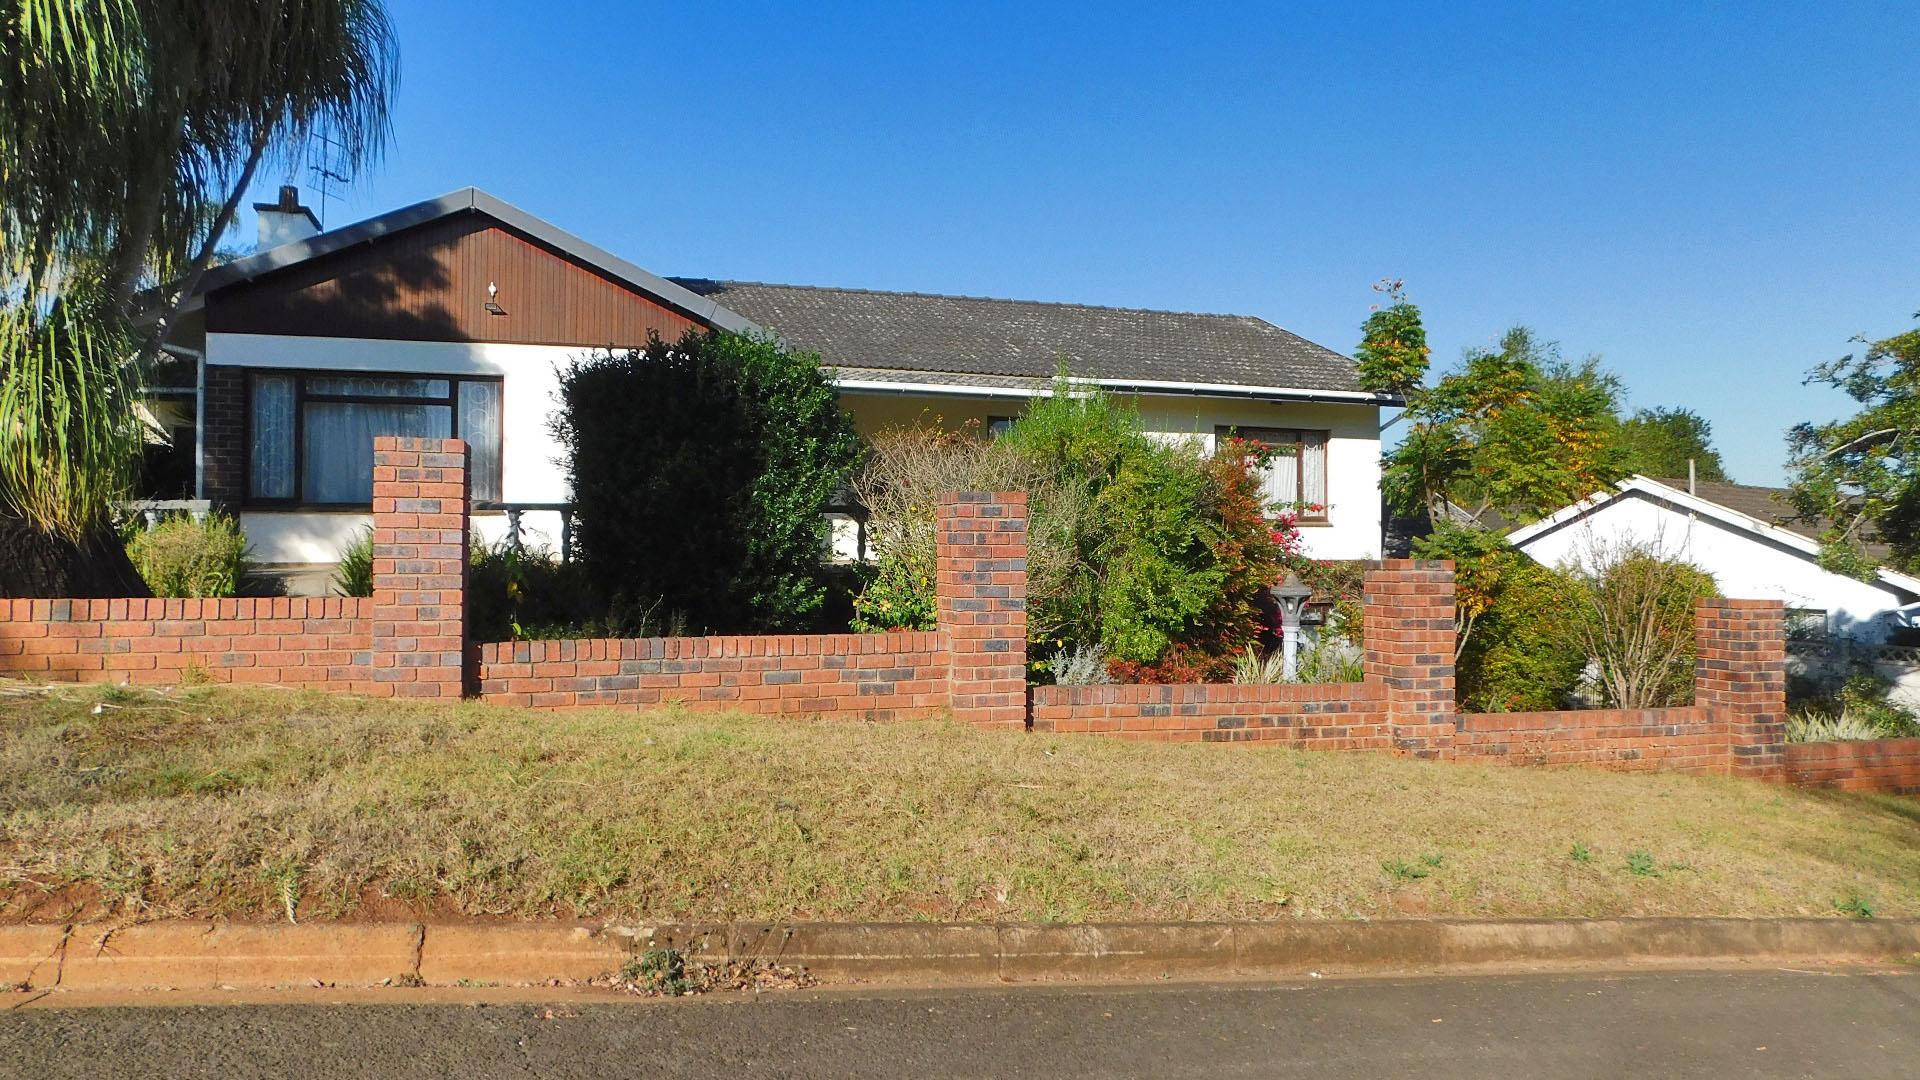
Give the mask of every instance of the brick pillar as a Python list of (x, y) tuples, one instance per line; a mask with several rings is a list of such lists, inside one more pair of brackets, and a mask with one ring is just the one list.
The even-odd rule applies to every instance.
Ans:
[(459, 698), (465, 690), (467, 645), (464, 601), (468, 569), (469, 519), (468, 452), (463, 440), (379, 436), (374, 443), (373, 675), (376, 692), (405, 697)]
[(1731, 769), (1734, 775), (1773, 780), (1783, 776), (1785, 753), (1785, 691), (1786, 681), (1785, 608), (1780, 600), (1708, 599), (1700, 601), (1695, 608), (1696, 663), (1695, 704), (1707, 707), (1728, 725)]
[(960, 492), (942, 494), (937, 511), (937, 623), (948, 640), (950, 709), (957, 720), (984, 725), (1024, 727), (1026, 723), (1026, 615), (1027, 499), (1025, 492)]
[(1450, 561), (1386, 560), (1368, 572), (1365, 579), (1363, 627), (1367, 680), (1384, 682), (1388, 693), (1387, 713), (1397, 751), (1423, 758), (1451, 757), (1456, 715), (1454, 661), (1454, 567)]

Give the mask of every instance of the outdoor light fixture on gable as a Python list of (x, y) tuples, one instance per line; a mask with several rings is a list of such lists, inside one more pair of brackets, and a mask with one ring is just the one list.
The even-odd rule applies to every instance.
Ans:
[(487, 289), (488, 299), (484, 306), (486, 311), (491, 315), (498, 316), (503, 316), (507, 314), (504, 308), (496, 302), (498, 288), (496, 283), (490, 282)]
[(1282, 621), (1283, 678), (1292, 682), (1297, 676), (1297, 662), (1301, 617), (1307, 602), (1313, 594), (1312, 588), (1301, 582), (1296, 573), (1290, 571), (1283, 583), (1270, 588), (1270, 592), (1280, 609)]

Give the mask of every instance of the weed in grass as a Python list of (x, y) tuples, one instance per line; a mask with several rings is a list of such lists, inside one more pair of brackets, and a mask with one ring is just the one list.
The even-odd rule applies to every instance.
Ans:
[(297, 923), (296, 912), (300, 896), (301, 867), (297, 860), (283, 856), (262, 862), (262, 873), (284, 910), (289, 923)]
[(1436, 853), (1429, 853), (1421, 856), (1421, 861), (1426, 867), (1438, 869), (1442, 866), (1444, 859), (1443, 855)]
[(1591, 848), (1585, 842), (1577, 842), (1572, 845), (1569, 855), (1571, 859), (1578, 863), (1587, 864), (1592, 862), (1594, 858)]
[(1383, 870), (1391, 877), (1398, 880), (1408, 881), (1422, 879), (1430, 876), (1431, 870), (1427, 865), (1411, 864), (1401, 860), (1391, 860), (1382, 863)]
[(622, 973), (624, 979), (642, 991), (670, 996), (679, 996), (690, 990), (685, 954), (678, 949), (650, 949), (628, 964)]
[(1865, 920), (1875, 918), (1875, 906), (1871, 898), (1857, 889), (1849, 891), (1846, 896), (1835, 904), (1835, 910), (1840, 914), (1853, 918)]
[(1626, 857), (1626, 867), (1634, 876), (1649, 877), (1659, 877), (1661, 873), (1654, 857), (1650, 852), (1643, 850), (1635, 850)]
[(189, 659), (180, 671), (179, 680), (182, 685), (192, 687), (210, 684), (213, 680), (206, 668), (196, 659)]

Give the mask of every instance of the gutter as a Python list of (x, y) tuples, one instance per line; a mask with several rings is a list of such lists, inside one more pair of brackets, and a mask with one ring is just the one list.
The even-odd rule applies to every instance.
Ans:
[[(1327, 391), (1235, 385), (1110, 379), (1074, 379), (1073, 383), (1094, 386), (1111, 391), (1148, 396), (1181, 396), (1355, 405), (1398, 406), (1405, 402), (1395, 395), (1345, 391)], [(839, 389), (861, 393), (907, 396), (978, 397), (1025, 399), (1052, 394), (1052, 386), (1029, 388), (835, 378), (834, 385)]]

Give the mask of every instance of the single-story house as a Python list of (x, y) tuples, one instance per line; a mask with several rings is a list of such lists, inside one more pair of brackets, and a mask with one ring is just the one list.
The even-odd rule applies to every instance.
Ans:
[(1562, 565), (1630, 542), (1651, 546), (1669, 557), (1687, 561), (1712, 574), (1722, 592), (1731, 598), (1778, 599), (1788, 607), (1793, 630), (1805, 635), (1846, 637), (1862, 643), (1877, 643), (1910, 626), (1920, 607), (1920, 578), (1884, 568), (1865, 581), (1824, 569), (1817, 563), (1821, 525), (1796, 518), (1781, 489), (1724, 483), (1663, 480), (1634, 476), (1607, 490), (1507, 534), (1511, 544), (1543, 564)]
[(171, 486), (151, 496), (209, 500), (236, 510), (260, 563), (311, 589), (369, 518), (372, 437), (377, 434), (457, 435), (470, 443), (478, 532), (497, 539), (512, 518), (547, 543), (556, 545), (567, 488), (549, 426), (559, 365), (589, 349), (643, 345), (652, 333), (671, 340), (694, 327), (773, 334), (790, 346), (818, 353), (863, 433), (909, 424), (996, 426), (1049, 387), (1060, 366), (1133, 402), (1156, 433), (1210, 441), (1230, 429), (1284, 448), (1268, 476), (1274, 500), (1325, 506), (1301, 521), (1309, 554), (1336, 559), (1378, 558), (1381, 543), (1379, 409), (1398, 400), (1362, 389), (1350, 358), (1254, 317), (658, 276), (473, 187), (324, 233), (290, 186), (276, 203), (257, 205), (262, 250), (210, 270), (165, 338), (171, 366), (155, 383), (150, 411), (174, 433), (172, 457), (149, 470)]

